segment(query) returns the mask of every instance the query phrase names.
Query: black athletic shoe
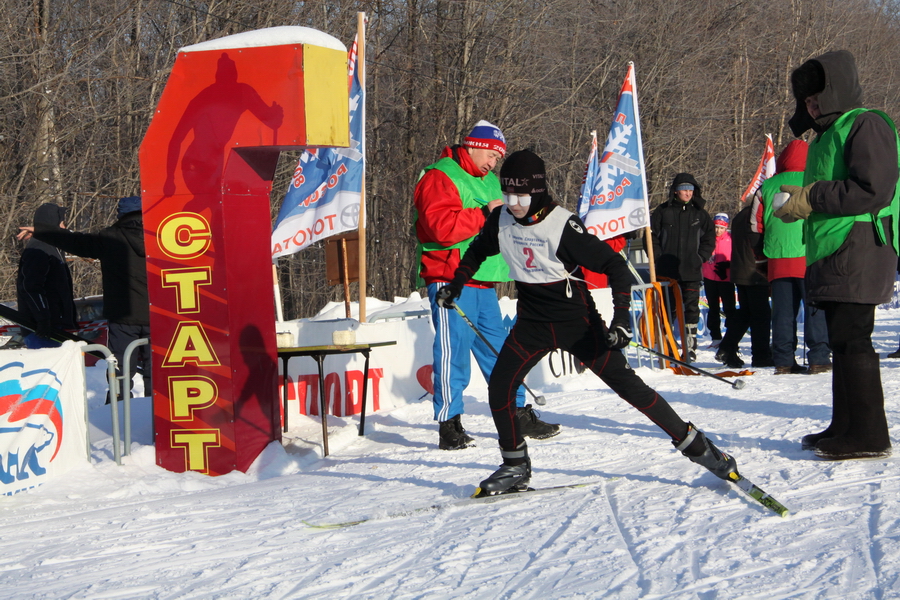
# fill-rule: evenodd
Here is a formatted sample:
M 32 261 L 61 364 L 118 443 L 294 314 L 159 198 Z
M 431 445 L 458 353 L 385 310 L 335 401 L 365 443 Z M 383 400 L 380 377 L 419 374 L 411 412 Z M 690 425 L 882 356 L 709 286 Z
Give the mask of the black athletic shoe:
M 673 445 L 693 462 L 705 467 L 720 479 L 731 480 L 730 474 L 737 473 L 737 466 L 734 458 L 722 452 L 707 438 L 703 432 L 688 423 L 688 435 L 682 442 L 676 443 L 673 439 Z
M 529 404 L 523 407 L 518 407 L 516 411 L 517 420 L 521 435 L 535 439 L 545 439 L 557 435 L 560 430 L 560 425 L 556 424 L 549 424 L 539 419 L 539 414 L 532 409 L 532 405 Z
M 715 356 L 716 360 L 723 363 L 727 368 L 744 368 L 744 361 L 741 359 L 736 351 L 726 350 L 720 349 Z
M 467 434 L 461 423 L 460 415 L 457 415 L 450 419 L 439 423 L 439 448 L 445 450 L 451 450 L 462 449 L 473 445 L 474 439 Z

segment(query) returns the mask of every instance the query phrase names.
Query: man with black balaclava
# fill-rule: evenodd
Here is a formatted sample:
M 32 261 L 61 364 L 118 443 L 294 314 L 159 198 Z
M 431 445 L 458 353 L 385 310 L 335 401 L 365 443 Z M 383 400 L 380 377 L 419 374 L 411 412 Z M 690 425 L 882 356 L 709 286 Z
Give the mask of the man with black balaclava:
M 697 333 L 700 313 L 699 306 L 700 288 L 702 281 L 702 265 L 711 257 L 715 247 L 715 228 L 712 220 L 705 208 L 706 201 L 702 197 L 700 186 L 691 174 L 680 173 L 675 176 L 670 187 L 669 199 L 655 209 L 651 216 L 651 235 L 657 275 L 677 280 L 683 299 L 685 338 L 689 361 L 696 361 Z M 674 313 L 674 307 L 670 307 L 670 311 Z
M 557 347 L 574 355 L 618 394 L 662 429 L 683 454 L 725 480 L 737 467 L 734 459 L 718 450 L 702 432 L 680 418 L 668 403 L 633 372 L 620 350 L 632 339 L 630 317 L 631 277 L 625 260 L 605 243 L 589 233 L 580 218 L 554 203 L 547 190 L 544 162 L 530 150 L 523 150 L 508 156 L 499 174 L 505 205 L 495 208 L 463 257 L 450 283 L 437 291 L 436 300 L 445 309 L 451 309 L 465 286 L 486 258 L 501 254 L 508 264 L 517 289 L 517 319 L 501 349 L 489 381 L 489 402 L 498 434 L 503 466 L 480 484 L 478 495 L 495 495 L 526 489 L 531 475 L 531 463 L 515 410 L 515 394 L 530 369 Z M 607 276 L 613 295 L 613 316 L 608 329 L 595 308 L 581 266 Z
M 58 248 L 36 239 L 31 239 L 27 243 L 19 262 L 16 282 L 18 310 L 36 324 L 36 330 L 25 338 L 26 347 L 30 349 L 59 346 L 58 342 L 52 341 L 49 336 L 53 329 L 73 330 L 77 328 L 72 277 L 64 256 Z M 35 227 L 59 230 L 64 230 L 66 209 L 46 202 L 36 209 L 33 221 Z
M 781 186 L 782 195 L 774 197 L 775 215 L 788 223 L 804 218 L 807 250 L 805 283 L 809 302 L 825 311 L 829 342 L 833 353 L 833 420 L 824 431 L 803 437 L 802 448 L 814 450 L 817 456 L 831 460 L 888 457 L 892 448 L 885 414 L 879 360 L 871 342 L 876 306 L 891 299 L 897 262 L 897 233 L 900 202 L 897 128 L 885 113 L 862 108 L 862 92 L 853 55 L 845 50 L 829 52 L 805 62 L 791 74 L 791 83 L 797 109 L 788 124 L 797 138 L 810 129 L 817 133 L 810 145 L 802 186 Z
M 141 196 L 122 197 L 117 203 L 117 222 L 95 233 L 85 233 L 48 227 L 36 222 L 34 228 L 21 227 L 20 240 L 33 233 L 35 242 L 61 249 L 76 255 L 100 260 L 104 307 L 104 316 L 108 321 L 108 346 L 118 360 L 120 373 L 125 350 L 132 341 L 149 337 L 149 303 L 143 231 Z M 151 352 L 149 344 L 135 349 L 130 367 L 130 384 L 140 365 L 144 384 L 145 394 L 149 395 L 151 388 Z

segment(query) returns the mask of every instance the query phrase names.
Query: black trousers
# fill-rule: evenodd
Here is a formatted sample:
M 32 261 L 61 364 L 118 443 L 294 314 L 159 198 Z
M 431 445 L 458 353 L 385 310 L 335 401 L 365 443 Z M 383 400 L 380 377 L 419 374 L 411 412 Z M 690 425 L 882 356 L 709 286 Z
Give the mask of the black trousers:
M 630 367 L 622 353 L 608 348 L 605 339 L 606 327 L 596 313 L 588 317 L 558 322 L 541 322 L 518 319 L 501 349 L 489 381 L 489 401 L 501 448 L 510 451 L 516 449 L 524 440 L 518 430 L 515 396 L 527 373 L 547 354 L 557 348 L 571 353 L 591 370 L 618 395 L 644 414 L 668 435 L 679 442 L 687 435 L 687 424 L 678 416 L 665 399 L 643 382 Z
M 727 327 L 736 310 L 735 293 L 735 286 L 732 282 L 704 279 L 704 287 L 709 309 L 707 315 L 706 325 L 709 330 L 711 339 L 716 340 L 722 340 L 720 309 L 725 314 Z
M 769 285 L 763 285 L 747 286 L 738 284 L 737 291 L 740 306 L 735 312 L 734 317 L 728 321 L 728 327 L 719 349 L 727 351 L 737 351 L 739 343 L 749 328 L 751 334 L 751 351 L 753 359 L 757 361 L 771 358 L 770 338 L 771 326 L 771 308 L 769 302 Z
M 876 354 L 872 344 L 871 337 L 874 327 L 876 305 L 833 302 L 823 302 L 816 305 L 824 310 L 829 342 L 833 353 L 842 355 L 857 354 Z
M 699 304 L 701 281 L 682 281 L 677 281 L 682 297 L 685 325 L 695 325 L 699 323 L 699 319 L 700 313 Z M 669 322 L 674 323 L 677 316 L 677 307 L 674 299 L 675 297 L 671 287 L 666 287 Z
M 678 281 L 682 294 L 684 307 L 685 321 L 685 325 L 698 325 L 700 313 L 699 304 L 701 281 Z
M 150 330 L 149 326 L 143 325 L 134 325 L 115 323 L 110 322 L 108 326 L 108 347 L 118 361 L 117 374 L 121 376 L 125 350 L 130 343 L 141 338 L 149 338 Z M 131 389 L 131 381 L 140 368 L 145 385 L 146 393 L 149 393 L 149 387 L 151 379 L 151 366 L 152 362 L 151 347 L 147 344 L 136 348 L 131 356 L 129 377 L 126 383 L 127 389 Z

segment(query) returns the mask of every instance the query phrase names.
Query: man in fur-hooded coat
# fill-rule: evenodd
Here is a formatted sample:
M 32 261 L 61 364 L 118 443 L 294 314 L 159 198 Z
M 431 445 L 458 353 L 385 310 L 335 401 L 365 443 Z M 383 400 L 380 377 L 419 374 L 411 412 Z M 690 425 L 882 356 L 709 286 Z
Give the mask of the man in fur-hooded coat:
M 804 219 L 807 269 L 805 281 L 809 301 L 825 311 L 830 346 L 833 352 L 833 419 L 827 430 L 803 437 L 803 447 L 823 458 L 835 460 L 880 457 L 890 454 L 891 445 L 885 414 L 878 355 L 871 344 L 875 307 L 891 298 L 897 261 L 898 169 L 898 138 L 896 126 L 885 113 L 863 108 L 862 93 L 853 54 L 841 49 L 807 61 L 792 73 L 791 82 L 797 110 L 789 123 L 796 137 L 811 129 L 817 134 L 810 145 L 802 186 L 782 186 L 781 191 L 790 197 L 775 199 L 776 216 L 787 222 Z

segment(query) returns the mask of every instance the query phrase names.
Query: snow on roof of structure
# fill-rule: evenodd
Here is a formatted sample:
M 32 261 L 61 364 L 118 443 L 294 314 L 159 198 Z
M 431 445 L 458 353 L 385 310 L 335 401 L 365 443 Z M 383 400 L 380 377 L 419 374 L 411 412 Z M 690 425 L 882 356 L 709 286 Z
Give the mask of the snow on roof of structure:
M 181 48 L 178 52 L 192 52 L 252 47 L 260 47 L 297 44 L 308 44 L 347 52 L 346 48 L 342 42 L 330 35 L 315 29 L 299 26 L 281 26 L 245 32 L 207 41 Z

